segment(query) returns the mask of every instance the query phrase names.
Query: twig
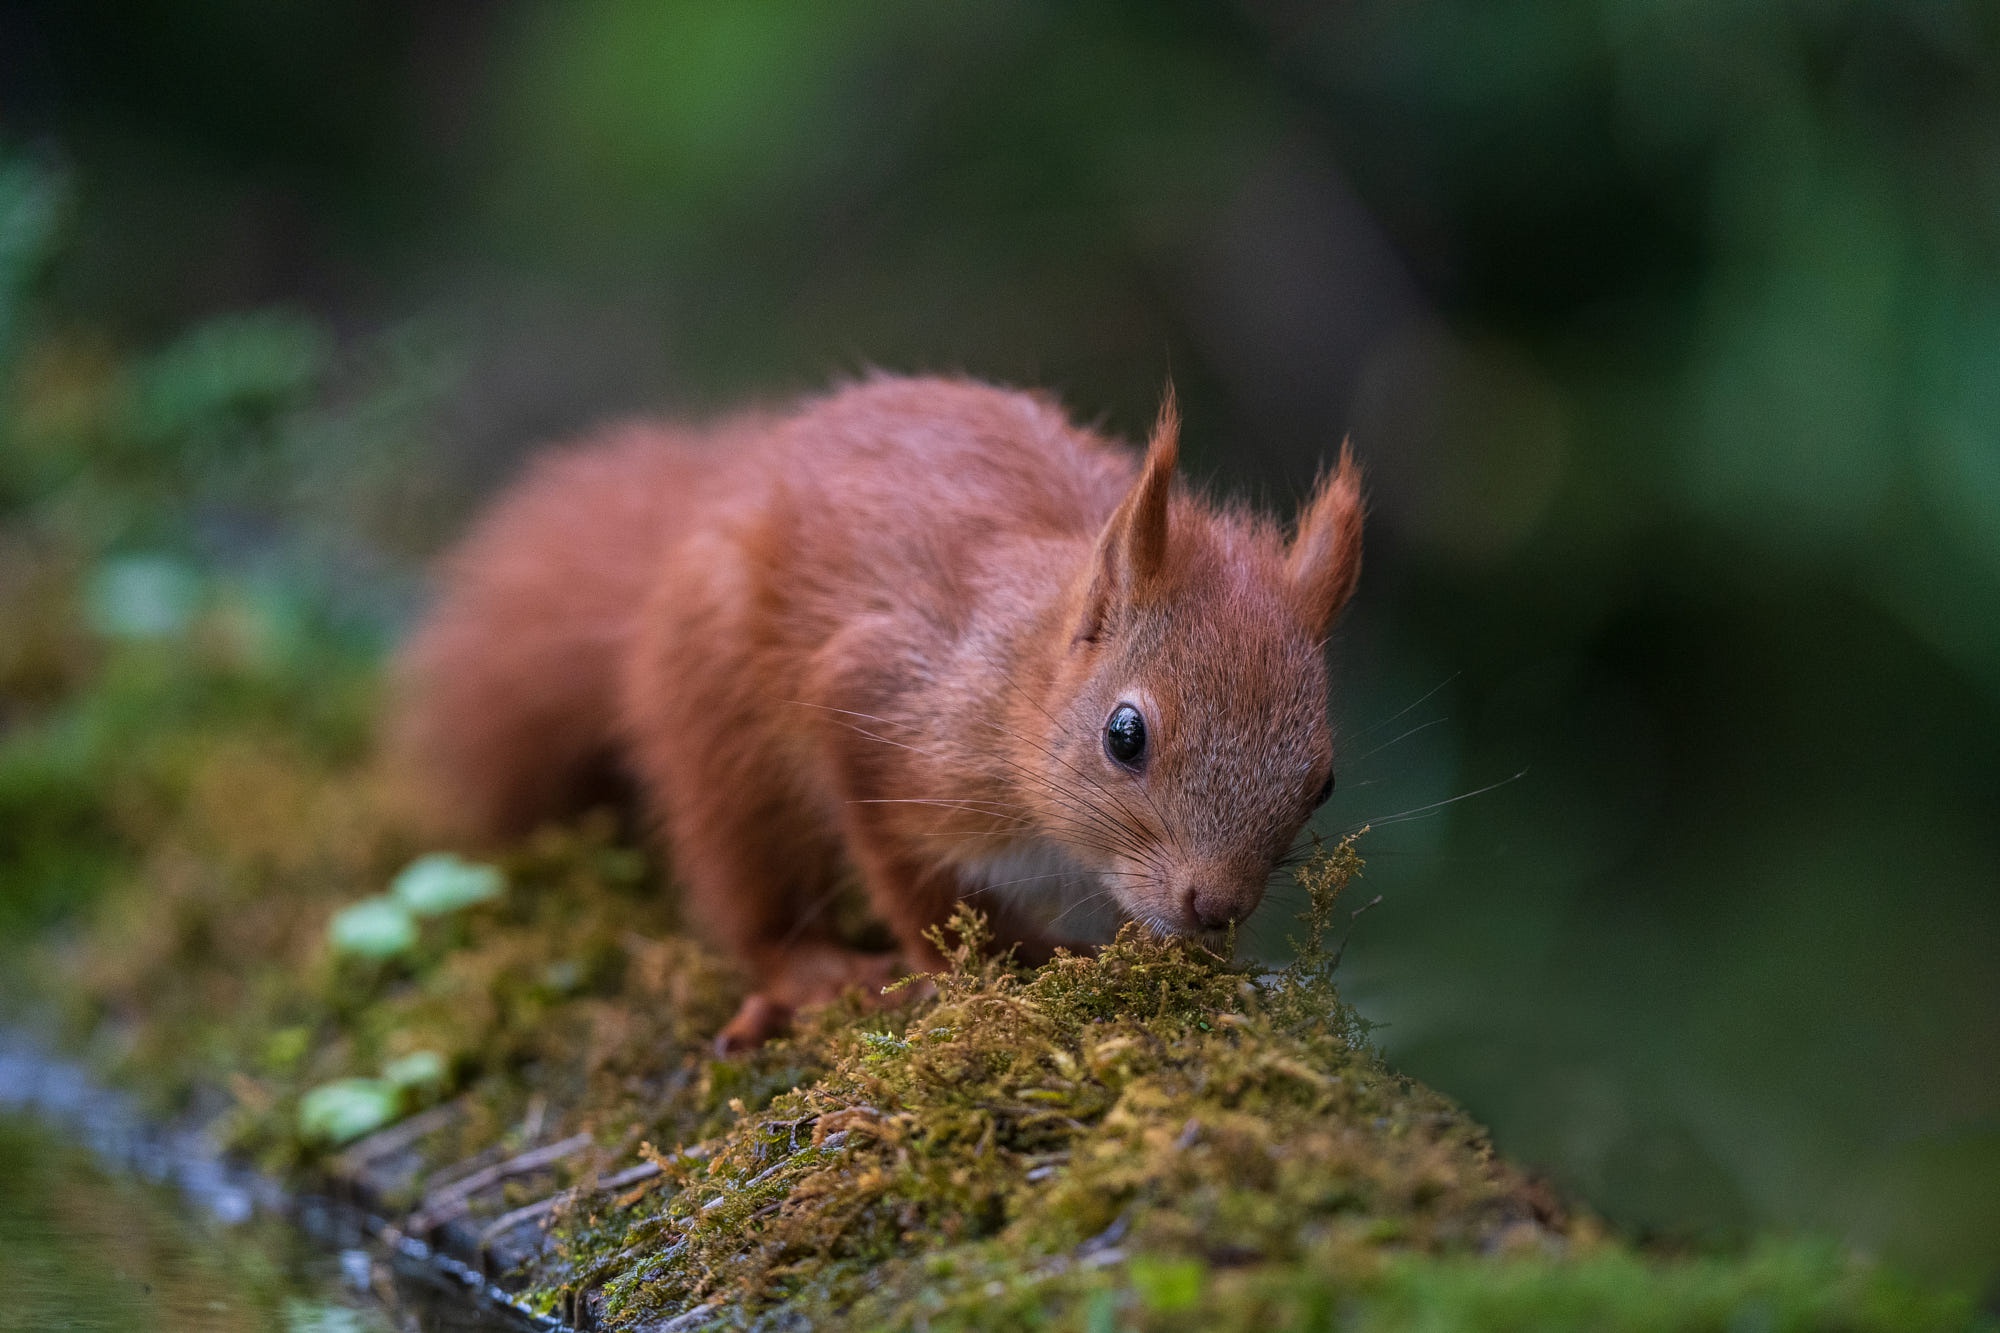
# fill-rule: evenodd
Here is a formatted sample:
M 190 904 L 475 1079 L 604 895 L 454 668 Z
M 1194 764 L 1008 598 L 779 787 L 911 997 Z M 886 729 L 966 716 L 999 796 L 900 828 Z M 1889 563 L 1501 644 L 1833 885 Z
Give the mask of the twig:
M 1383 901 L 1382 895 L 1378 894 L 1350 914 L 1350 924 L 1328 963 L 1327 969 L 1330 973 L 1339 966 L 1348 942 L 1351 938 L 1359 918 L 1367 911 Z
M 576 1191 L 564 1190 L 513 1210 L 500 1216 L 482 1230 L 477 1240 L 482 1250 L 495 1239 L 518 1226 L 553 1211 Z M 661 1170 L 654 1162 L 645 1162 L 599 1180 L 593 1192 L 600 1193 L 624 1189 L 659 1175 Z
M 711 1313 L 719 1307 L 720 1301 L 711 1301 L 692 1308 L 664 1321 L 642 1326 L 641 1333 L 688 1333 L 702 1324 Z
M 522 1144 L 532 1144 L 538 1139 L 545 1124 L 547 1107 L 547 1096 L 539 1091 L 529 1097 L 520 1131 Z
M 444 1164 L 429 1174 L 422 1180 L 424 1200 L 448 1197 L 450 1190 L 459 1183 L 509 1158 L 510 1152 L 505 1144 L 495 1143 L 461 1160 Z
M 421 1235 L 465 1211 L 471 1198 L 511 1177 L 535 1171 L 575 1155 L 592 1146 L 594 1140 L 589 1133 L 579 1133 L 567 1139 L 530 1151 L 471 1174 L 426 1198 L 421 1208 L 409 1218 L 404 1229 L 409 1233 Z

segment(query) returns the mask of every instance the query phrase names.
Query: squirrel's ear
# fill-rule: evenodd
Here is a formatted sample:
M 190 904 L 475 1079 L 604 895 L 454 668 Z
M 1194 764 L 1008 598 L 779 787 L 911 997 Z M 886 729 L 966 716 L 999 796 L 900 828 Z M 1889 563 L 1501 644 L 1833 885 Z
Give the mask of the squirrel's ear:
M 1322 477 L 1301 517 L 1287 556 L 1287 570 L 1302 617 L 1317 635 L 1325 635 L 1357 586 L 1362 554 L 1362 505 L 1359 468 L 1354 462 L 1350 445 L 1344 441 L 1336 469 Z
M 1096 640 L 1120 608 L 1143 604 L 1157 588 L 1166 564 L 1169 499 L 1178 454 L 1179 414 L 1173 390 L 1169 383 L 1138 479 L 1100 533 L 1093 556 L 1091 574 L 1075 638 L 1079 640 Z

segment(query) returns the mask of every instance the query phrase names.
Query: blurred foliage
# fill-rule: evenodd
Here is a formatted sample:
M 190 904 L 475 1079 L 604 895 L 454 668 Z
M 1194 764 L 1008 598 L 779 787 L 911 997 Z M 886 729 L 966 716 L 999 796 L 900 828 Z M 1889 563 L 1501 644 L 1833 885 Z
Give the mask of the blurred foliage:
M 691 410 L 813 387 L 867 363 L 1052 385 L 1083 414 L 1142 429 L 1167 373 L 1180 386 L 1195 471 L 1283 503 L 1349 430 L 1370 472 L 1374 523 L 1362 599 L 1339 644 L 1344 760 L 1326 833 L 1370 823 L 1371 882 L 1385 899 L 1357 931 L 1346 986 L 1399 1064 L 1464 1098 L 1511 1150 L 1635 1225 L 1699 1239 L 1767 1225 L 1823 1227 L 1954 1274 L 2000 1272 L 2000 892 L 2000 17 L 1978 0 L 1538 0 L 1525 4 L 887 3 L 839 13 L 802 3 L 434 6 L 31 0 L 0 15 L 0 134 L 57 148 L 8 155 L 0 179 L 0 524 L 0 919 L 56 919 L 126 842 L 80 839 L 144 803 L 106 788 L 104 762 L 141 742 L 135 719 L 207 691 L 359 741 L 365 688 L 320 689 L 324 661 L 359 662 L 394 629 L 419 555 L 528 447 L 612 411 Z M 150 579 L 152 602 L 193 608 L 165 640 L 106 633 Z
M 401 589 L 395 567 L 352 546 L 367 530 L 349 517 L 366 483 L 351 465 L 408 449 L 407 424 L 420 399 L 402 365 L 359 353 L 360 368 L 339 368 L 329 334 L 315 321 L 276 313 L 209 320 L 153 353 L 119 359 L 78 338 L 35 328 L 33 294 L 54 252 L 56 230 L 24 224 L 9 228 L 0 324 L 35 335 L 15 340 L 0 372 L 0 832 L 0 929 L 18 945 L 21 928 L 73 921 L 107 879 L 146 848 L 185 795 L 183 756 L 191 727 L 264 727 L 329 757 L 360 755 L 372 724 L 375 666 Z M 58 168 L 15 156 L 0 164 L 0 218 L 46 218 L 57 212 L 65 178 Z M 322 449 L 342 454 L 339 483 L 327 483 Z

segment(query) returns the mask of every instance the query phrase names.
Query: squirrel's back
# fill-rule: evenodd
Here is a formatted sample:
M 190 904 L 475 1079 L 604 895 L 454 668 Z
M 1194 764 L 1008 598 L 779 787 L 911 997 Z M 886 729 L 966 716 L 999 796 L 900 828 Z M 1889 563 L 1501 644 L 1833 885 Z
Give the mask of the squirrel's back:
M 872 611 L 946 619 L 967 609 L 966 559 L 1002 540 L 1089 536 L 1113 509 L 1133 476 L 1133 459 L 1072 424 L 1048 399 L 968 381 L 879 377 L 859 382 L 784 415 L 744 415 L 701 430 L 634 422 L 537 459 L 444 560 L 433 612 L 403 651 L 391 747 L 437 823 L 456 834 L 501 839 L 619 794 L 627 778 L 619 699 L 626 663 L 648 598 L 675 596 L 660 585 L 674 544 L 702 577 L 752 583 L 765 647 L 810 649 L 854 616 Z M 751 645 L 713 642 L 705 650 L 722 657 L 749 653 Z
M 705 449 L 682 434 L 656 426 L 627 423 L 582 444 L 544 454 L 487 512 L 443 562 L 432 612 L 401 653 L 389 745 L 397 766 L 410 776 L 427 815 L 452 833 L 480 838 L 506 837 L 616 793 L 622 783 L 614 753 L 615 689 L 635 613 L 649 589 L 664 535 L 681 523 L 710 481 Z

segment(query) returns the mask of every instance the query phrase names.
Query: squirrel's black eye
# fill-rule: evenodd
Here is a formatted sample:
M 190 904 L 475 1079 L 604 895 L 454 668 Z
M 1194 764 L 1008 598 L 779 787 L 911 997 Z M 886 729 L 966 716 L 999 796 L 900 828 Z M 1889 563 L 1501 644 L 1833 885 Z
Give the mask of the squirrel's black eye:
M 1112 759 L 1124 766 L 1136 768 L 1143 760 L 1146 746 L 1146 727 L 1144 719 L 1138 709 L 1129 704 L 1120 704 L 1111 713 L 1104 727 L 1104 741 L 1106 750 Z
M 1335 789 L 1335 775 L 1330 771 L 1318 792 L 1314 804 L 1314 809 L 1323 806 Z

